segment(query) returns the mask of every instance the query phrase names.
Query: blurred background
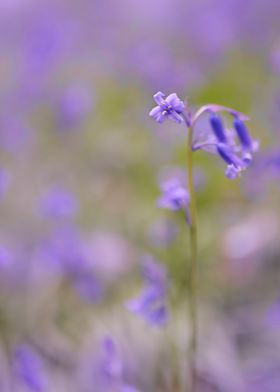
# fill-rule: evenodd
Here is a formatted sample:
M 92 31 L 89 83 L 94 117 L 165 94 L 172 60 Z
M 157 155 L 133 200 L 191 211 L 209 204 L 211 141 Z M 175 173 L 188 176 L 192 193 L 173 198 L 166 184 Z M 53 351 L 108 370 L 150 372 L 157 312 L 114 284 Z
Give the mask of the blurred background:
M 152 95 L 160 90 L 167 94 L 175 92 L 193 109 L 207 103 L 216 103 L 232 107 L 250 116 L 249 131 L 262 143 L 253 164 L 240 179 L 229 181 L 224 175 L 224 165 L 217 157 L 200 151 L 194 154 L 199 214 L 199 313 L 200 317 L 199 366 L 199 392 L 280 392 L 280 245 L 279 240 L 280 126 L 280 2 L 273 0 L 159 0 L 78 0 L 1 0 L 0 5 L 0 150 L 0 390 L 4 392 L 30 391 L 85 392 L 131 392 L 188 391 L 188 364 L 187 351 L 189 332 L 187 309 L 188 291 L 185 286 L 189 253 L 188 230 L 180 214 L 156 208 L 156 201 L 160 194 L 159 183 L 165 175 L 186 170 L 186 130 L 167 120 L 161 127 L 149 118 L 148 113 L 154 105 Z M 151 325 L 127 309 L 126 302 L 140 294 L 146 284 L 141 277 L 143 255 L 151 255 L 167 272 L 168 323 L 163 327 Z

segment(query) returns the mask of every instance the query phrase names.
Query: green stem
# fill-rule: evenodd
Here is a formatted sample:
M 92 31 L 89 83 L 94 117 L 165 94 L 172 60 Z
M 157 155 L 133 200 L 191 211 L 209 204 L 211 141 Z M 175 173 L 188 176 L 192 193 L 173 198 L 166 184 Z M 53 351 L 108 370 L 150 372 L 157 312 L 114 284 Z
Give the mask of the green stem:
M 188 129 L 187 159 L 188 186 L 190 195 L 190 214 L 191 218 L 190 229 L 190 251 L 191 255 L 190 260 L 190 274 L 189 278 L 190 286 L 189 307 L 191 328 L 190 345 L 190 356 L 191 380 L 191 392 L 195 392 L 196 376 L 196 366 L 197 344 L 197 274 L 198 276 L 197 267 L 197 222 L 196 199 L 193 177 L 193 154 L 192 147 L 193 127 L 187 125 Z

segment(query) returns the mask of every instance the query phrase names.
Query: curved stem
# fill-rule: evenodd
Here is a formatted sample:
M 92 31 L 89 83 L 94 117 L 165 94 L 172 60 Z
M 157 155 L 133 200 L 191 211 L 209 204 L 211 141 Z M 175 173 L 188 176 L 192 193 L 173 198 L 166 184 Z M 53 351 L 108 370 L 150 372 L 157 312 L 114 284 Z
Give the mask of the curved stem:
M 197 274 L 197 221 L 196 198 L 194 186 L 193 171 L 193 153 L 192 148 L 193 126 L 186 124 L 188 129 L 187 159 L 188 186 L 190 195 L 190 213 L 191 217 L 190 230 L 190 250 L 191 254 L 190 261 L 190 270 L 189 283 L 190 287 L 189 306 L 189 310 L 191 327 L 190 348 L 190 362 L 192 383 L 191 388 L 191 392 L 195 392 L 196 376 L 196 366 L 197 344 Z

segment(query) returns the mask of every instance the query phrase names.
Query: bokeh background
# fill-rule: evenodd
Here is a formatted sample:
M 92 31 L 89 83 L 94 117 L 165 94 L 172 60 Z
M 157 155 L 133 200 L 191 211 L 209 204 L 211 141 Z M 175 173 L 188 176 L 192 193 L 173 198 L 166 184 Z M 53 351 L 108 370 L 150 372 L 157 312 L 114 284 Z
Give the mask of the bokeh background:
M 199 360 L 199 392 L 280 392 L 280 295 L 279 260 L 280 108 L 280 2 L 273 0 L 145 0 L 141 1 L 127 0 L 1 0 L 0 5 L 0 168 L 0 390 L 4 392 L 31 391 L 83 392 L 156 391 L 188 391 L 188 360 L 187 351 L 189 332 L 187 309 L 188 291 L 185 286 L 189 253 L 189 242 L 187 228 L 181 216 L 156 207 L 160 180 L 167 174 L 186 169 L 186 133 L 183 127 L 166 121 L 161 127 L 147 116 L 154 103 L 151 95 L 160 90 L 167 93 L 175 92 L 194 109 L 205 103 L 216 103 L 232 107 L 251 116 L 250 131 L 262 144 L 252 167 L 238 180 L 230 181 L 224 177 L 224 165 L 217 157 L 199 151 L 195 155 L 199 218 L 199 303 L 200 325 Z M 126 309 L 126 301 L 138 294 L 145 283 L 141 277 L 141 260 L 146 253 L 152 255 L 168 272 L 169 319 L 165 327 L 152 326 Z

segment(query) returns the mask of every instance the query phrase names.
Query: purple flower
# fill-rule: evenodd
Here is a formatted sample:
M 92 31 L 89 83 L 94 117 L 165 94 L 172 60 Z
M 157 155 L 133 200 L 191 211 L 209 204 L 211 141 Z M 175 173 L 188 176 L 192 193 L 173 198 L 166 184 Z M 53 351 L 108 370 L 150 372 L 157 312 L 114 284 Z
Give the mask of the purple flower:
M 183 113 L 185 106 L 183 102 L 179 99 L 175 92 L 166 97 L 161 91 L 154 95 L 154 100 L 159 105 L 152 109 L 149 114 L 157 123 L 162 123 L 166 117 L 178 123 L 185 122 L 186 126 L 194 128 L 198 119 L 205 114 L 210 114 L 209 120 L 212 131 L 205 136 L 205 132 L 197 137 L 195 132 L 192 147 L 193 151 L 201 149 L 217 154 L 228 164 L 225 173 L 228 179 L 235 179 L 244 170 L 249 166 L 252 161 L 252 153 L 257 151 L 259 146 L 258 142 L 252 140 L 244 121 L 249 120 L 245 115 L 225 106 L 211 104 L 203 106 L 193 115 L 189 112 Z M 187 206 L 189 202 L 189 196 L 187 190 L 173 180 L 163 185 L 162 190 L 163 194 L 157 203 L 161 207 L 176 210 L 183 209 L 187 211 Z M 217 113 L 221 111 L 226 112 L 234 118 L 233 124 L 234 130 L 228 130 L 225 128 L 221 118 Z M 239 141 L 239 145 L 236 141 L 236 135 Z
M 206 112 L 210 113 L 209 122 L 211 127 L 212 133 L 195 135 L 195 140 L 193 143 L 193 151 L 201 149 L 214 153 L 220 156 L 223 161 L 227 163 L 225 174 L 229 179 L 234 179 L 238 177 L 240 173 L 250 165 L 253 159 L 252 154 L 257 151 L 260 144 L 252 139 L 246 126 L 243 120 L 247 120 L 246 116 L 231 109 L 214 105 L 207 105 L 199 110 L 194 117 L 196 121 L 199 116 Z M 225 111 L 234 117 L 233 125 L 235 129 L 226 129 L 223 124 L 221 117 L 216 113 L 219 111 Z
M 181 115 L 185 107 L 185 105 L 178 97 L 176 93 L 169 94 L 166 98 L 165 93 L 159 92 L 154 95 L 154 99 L 158 106 L 155 107 L 150 111 L 149 116 L 159 123 L 161 123 L 167 118 L 178 123 L 185 121 Z
M 98 373 L 100 387 L 105 391 L 134 392 L 138 392 L 135 388 L 124 381 L 123 361 L 118 351 L 114 341 L 109 335 L 102 340 L 101 345 L 101 352 L 99 374 Z
M 268 191 L 271 183 L 279 187 L 280 171 L 280 160 L 279 145 L 272 149 L 265 149 L 258 157 L 252 166 L 252 175 L 246 179 L 246 190 L 250 197 L 257 198 L 263 197 Z
M 239 174 L 242 170 L 246 169 L 251 162 L 252 158 L 250 154 L 246 154 L 241 159 L 230 146 L 226 144 L 220 143 L 218 144 L 217 145 L 217 151 L 220 157 L 228 164 L 227 168 L 225 172 L 227 178 L 231 179 L 235 179 Z
M 217 139 L 222 143 L 226 143 L 227 141 L 226 133 L 224 127 L 221 117 L 216 114 L 217 113 L 212 112 L 210 115 L 209 120 L 213 131 Z
M 258 141 L 253 141 L 245 124 L 240 118 L 236 117 L 233 123 L 235 129 L 237 133 L 243 150 L 246 152 L 252 153 L 257 151 L 259 147 L 259 145 Z
M 66 218 L 74 216 L 78 209 L 78 204 L 73 194 L 69 192 L 61 187 L 52 187 L 43 197 L 41 201 L 41 210 L 44 216 L 55 218 Z
M 27 344 L 22 344 L 17 347 L 14 354 L 13 361 L 13 368 L 15 373 L 18 378 L 22 382 L 27 386 L 29 390 L 36 392 L 41 392 L 46 390 L 47 386 L 46 377 L 42 361 L 38 354 Z
M 145 283 L 145 287 L 139 297 L 129 301 L 127 305 L 128 309 L 144 318 L 149 324 L 159 326 L 164 325 L 167 321 L 166 295 L 167 289 L 167 277 L 166 272 L 162 265 L 158 264 L 151 256 L 147 256 L 143 263 L 143 272 L 142 272 Z
M 74 288 L 77 293 L 85 302 L 90 303 L 94 303 L 100 300 L 102 294 L 102 290 L 101 285 L 92 271 L 88 268 L 81 268 L 72 279 Z
M 157 202 L 157 207 L 169 209 L 173 211 L 177 211 L 182 209 L 185 210 L 187 209 L 190 201 L 189 193 L 185 187 L 183 186 L 178 178 L 174 177 L 170 179 L 163 182 L 160 187 L 162 194 L 159 198 Z
M 50 264 L 49 267 L 51 267 L 71 282 L 74 289 L 79 296 L 84 300 L 91 303 L 99 301 L 102 295 L 102 289 L 100 281 L 97 278 L 93 266 L 90 255 L 86 252 L 84 243 L 80 237 L 80 233 L 70 227 L 66 227 L 54 230 L 49 240 L 43 246 L 41 250 L 45 258 L 45 262 Z
M 91 96 L 90 91 L 85 88 L 77 86 L 78 87 L 74 86 L 67 89 L 58 102 L 56 107 L 57 111 L 57 122 L 59 127 L 66 128 L 73 128 L 79 126 L 85 118 L 90 111 L 93 103 L 93 100 Z
M 108 336 L 103 339 L 101 344 L 102 348 L 102 356 L 100 364 L 101 364 L 101 371 L 103 378 L 107 380 L 109 383 L 113 381 L 113 382 L 121 377 L 122 369 L 122 363 L 117 351 L 114 341 L 111 337 Z

